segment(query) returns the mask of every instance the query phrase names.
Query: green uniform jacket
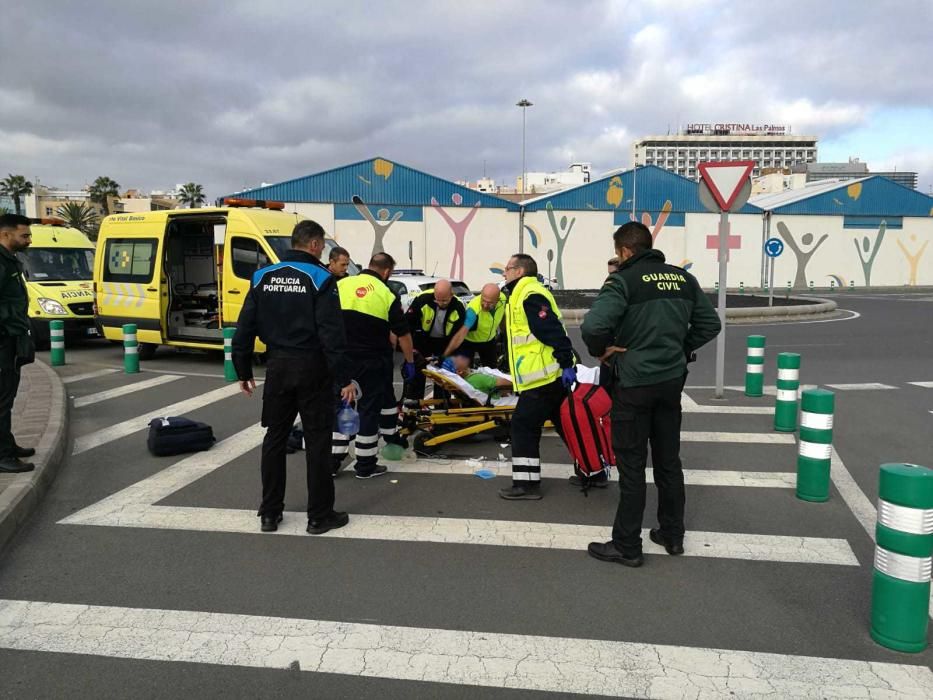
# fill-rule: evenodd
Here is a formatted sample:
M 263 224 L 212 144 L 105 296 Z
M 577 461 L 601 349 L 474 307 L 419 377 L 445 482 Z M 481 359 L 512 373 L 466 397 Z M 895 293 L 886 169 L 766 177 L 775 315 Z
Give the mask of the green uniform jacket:
M 29 335 L 30 329 L 28 318 L 28 294 L 23 275 L 23 268 L 21 263 L 12 252 L 0 244 L 0 337 L 22 336 Z
M 584 342 L 592 356 L 600 357 L 609 345 L 627 348 L 627 352 L 614 354 L 609 362 L 614 384 L 623 387 L 642 386 L 660 383 L 685 375 L 688 355 L 714 338 L 721 331 L 721 324 L 716 311 L 694 277 L 681 268 L 666 264 L 662 251 L 652 249 L 635 254 L 605 281 L 593 306 L 584 318 L 581 329 Z

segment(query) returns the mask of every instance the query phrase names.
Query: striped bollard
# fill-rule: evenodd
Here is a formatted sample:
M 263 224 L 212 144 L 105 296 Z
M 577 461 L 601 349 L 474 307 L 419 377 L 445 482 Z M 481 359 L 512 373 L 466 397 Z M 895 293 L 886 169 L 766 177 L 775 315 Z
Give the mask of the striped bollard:
M 855 287 L 855 285 L 854 280 L 850 280 L 849 287 L 849 292 L 854 291 Z
M 745 291 L 744 284 L 745 283 L 740 281 L 739 286 L 739 291 L 741 295 L 744 295 Z
M 802 391 L 797 469 L 796 495 L 799 499 L 812 502 L 823 502 L 829 500 L 834 404 L 834 392 L 822 389 L 811 389 Z
M 124 324 L 123 329 L 124 355 L 124 369 L 125 373 L 138 373 L 140 370 L 138 350 L 137 332 L 137 328 L 136 324 Z
M 787 281 L 787 289 L 786 293 L 787 297 L 789 297 L 791 293 L 792 289 L 792 285 L 791 281 Z
M 811 293 L 814 292 L 815 287 L 814 282 L 813 280 L 810 280 L 808 285 Z
M 54 320 L 50 322 L 50 361 L 52 366 L 62 366 L 66 364 L 65 355 L 64 320 Z
M 747 349 L 745 383 L 745 395 L 751 397 L 763 397 L 763 371 L 766 337 L 761 335 L 749 335 L 747 339 Z
M 880 468 L 879 496 L 871 607 L 871 637 L 881 645 L 901 652 L 921 652 L 926 648 L 929 618 L 933 540 L 933 470 L 913 464 L 883 464 Z
M 834 292 L 835 290 L 835 280 L 830 280 L 830 292 Z
M 718 293 L 719 287 L 719 283 L 718 281 L 714 283 L 714 288 Z
M 800 355 L 796 353 L 785 353 L 778 354 L 777 361 L 778 370 L 776 398 L 774 420 L 774 429 L 779 432 L 795 432 L 797 425 Z
M 224 354 L 224 377 L 226 381 L 237 381 L 237 377 L 232 358 L 232 342 L 236 329 L 232 327 L 225 327 L 223 330 Z

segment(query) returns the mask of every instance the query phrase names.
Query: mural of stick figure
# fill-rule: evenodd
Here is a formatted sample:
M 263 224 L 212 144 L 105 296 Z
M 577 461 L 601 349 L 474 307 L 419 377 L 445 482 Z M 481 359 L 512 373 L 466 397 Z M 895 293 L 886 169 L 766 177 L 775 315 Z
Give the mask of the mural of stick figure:
M 359 213 L 372 225 L 374 232 L 374 242 L 371 256 L 385 251 L 383 243 L 386 234 L 391 226 L 403 216 L 403 211 L 397 211 L 390 219 L 388 210 L 384 208 L 377 210 L 378 220 L 372 213 L 361 197 L 357 195 L 352 195 L 352 202 Z
M 455 240 L 454 253 L 451 261 L 450 278 L 462 280 L 464 268 L 464 254 L 466 233 L 481 204 L 480 200 L 476 202 L 464 218 L 459 221 L 454 220 L 441 206 L 434 197 L 431 197 L 431 205 L 445 221 L 454 235 Z M 451 198 L 455 206 L 460 206 L 463 200 L 462 196 L 458 193 L 454 193 Z
M 907 260 L 909 267 L 909 277 L 908 286 L 917 286 L 917 273 L 920 261 L 930 240 L 925 241 L 923 245 L 918 250 L 913 253 L 909 251 L 899 238 L 896 242 Z M 910 241 L 916 241 L 916 235 L 910 235 Z
M 556 256 L 556 278 L 560 289 L 566 289 L 564 282 L 562 262 L 564 248 L 569 237 L 576 220 L 576 216 L 568 221 L 567 215 L 562 216 L 558 225 L 551 202 L 547 202 L 546 208 L 548 219 L 556 240 L 557 253 Z
M 867 235 L 862 238 L 861 243 L 857 240 L 853 240 L 862 266 L 866 287 L 870 287 L 870 279 L 873 263 L 880 248 L 886 232 L 886 221 L 881 221 L 878 232 L 878 235 L 873 244 Z M 863 250 L 869 256 L 867 260 L 862 256 Z
M 812 256 L 825 241 L 829 237 L 828 234 L 824 234 L 809 251 L 805 252 L 793 237 L 784 222 L 778 222 L 777 227 L 781 236 L 794 253 L 797 263 L 797 267 L 794 284 L 794 288 L 807 288 L 807 283 L 806 268 Z M 812 233 L 806 233 L 801 238 L 801 243 L 804 247 L 813 244 L 814 237 Z

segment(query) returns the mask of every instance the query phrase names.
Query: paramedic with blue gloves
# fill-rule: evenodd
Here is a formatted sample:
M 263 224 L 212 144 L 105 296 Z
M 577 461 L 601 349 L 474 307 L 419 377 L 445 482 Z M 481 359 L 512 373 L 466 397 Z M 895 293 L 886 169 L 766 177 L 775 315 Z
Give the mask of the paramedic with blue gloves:
M 499 491 L 500 497 L 509 500 L 538 500 L 542 498 L 539 444 L 544 424 L 549 418 L 558 430 L 560 407 L 576 377 L 576 359 L 559 310 L 551 293 L 537 279 L 538 270 L 534 258 L 523 253 L 511 257 L 503 273 L 506 283 L 504 290 L 508 297 L 506 309 L 506 330 L 510 370 L 515 391 L 519 397 L 511 420 L 512 472 L 513 486 Z
M 266 377 L 263 392 L 262 425 L 267 429 L 262 446 L 261 470 L 263 495 L 259 513 L 263 533 L 275 531 L 282 519 L 286 481 L 286 446 L 296 415 L 300 414 L 304 433 L 307 467 L 308 509 L 308 534 L 320 534 L 347 525 L 348 513 L 334 511 L 335 494 L 330 465 L 330 451 L 335 381 L 344 400 L 353 400 L 354 390 L 345 357 L 347 346 L 343 320 L 333 276 L 320 261 L 325 235 L 323 228 L 314 221 L 304 220 L 296 224 L 291 237 L 292 249 L 284 254 L 281 262 L 261 268 L 255 272 L 240 314 L 232 349 L 234 366 L 243 392 L 251 397 L 254 387 L 252 356 L 257 336 L 268 347 Z
M 681 396 L 687 373 L 687 363 L 695 351 L 717 336 L 721 329 L 719 317 L 697 280 L 682 268 L 666 264 L 663 252 L 654 249 L 650 229 L 637 221 L 623 224 L 614 234 L 614 245 L 621 261 L 620 268 L 606 279 L 592 308 L 585 317 L 580 331 L 590 353 L 609 366 L 611 381 L 613 446 L 620 475 L 621 495 L 610 542 L 591 542 L 587 552 L 597 559 L 635 567 L 643 564 L 641 531 L 646 497 L 645 471 L 650 440 L 654 478 L 658 491 L 658 528 L 649 530 L 650 539 L 672 555 L 683 554 L 685 493 L 683 470 L 680 458 Z
M 347 357 L 352 374 L 360 385 L 361 395 L 357 406 L 360 422 L 359 431 L 355 438 L 356 478 L 367 479 L 385 474 L 388 467 L 378 464 L 378 441 L 381 436 L 386 443 L 408 446 L 405 439 L 398 434 L 398 405 L 393 384 L 394 368 L 394 350 L 389 334 L 396 336 L 404 358 L 402 373 L 406 382 L 414 377 L 413 348 L 411 335 L 399 299 L 386 284 L 396 265 L 391 255 L 382 252 L 373 255 L 366 270 L 358 275 L 341 279 L 337 286 L 347 337 Z M 333 475 L 337 476 L 349 449 L 350 436 L 341 432 L 335 422 L 331 449 Z

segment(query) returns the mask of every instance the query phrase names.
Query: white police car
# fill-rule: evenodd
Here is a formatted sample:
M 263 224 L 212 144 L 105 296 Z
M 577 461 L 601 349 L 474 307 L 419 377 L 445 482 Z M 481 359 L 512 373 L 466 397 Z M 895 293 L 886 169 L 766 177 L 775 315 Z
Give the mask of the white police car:
M 443 278 L 424 275 L 422 270 L 400 270 L 396 269 L 387 284 L 400 300 L 403 311 L 407 310 L 416 296 L 422 292 L 433 288 L 437 282 Z M 463 282 L 458 280 L 450 280 L 452 287 L 453 294 L 465 304 L 469 302 L 474 296 Z

